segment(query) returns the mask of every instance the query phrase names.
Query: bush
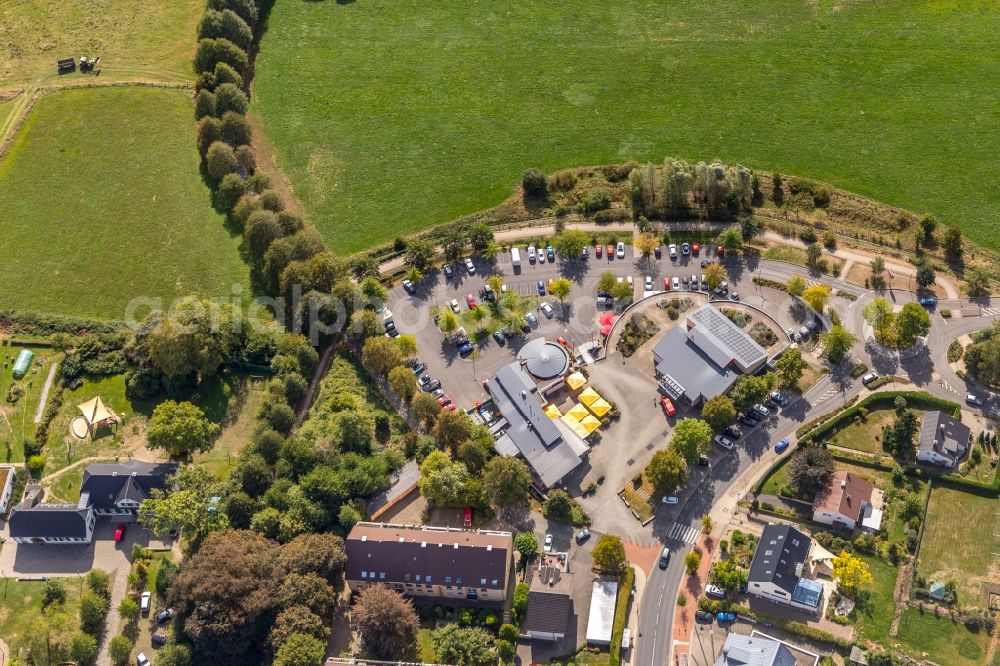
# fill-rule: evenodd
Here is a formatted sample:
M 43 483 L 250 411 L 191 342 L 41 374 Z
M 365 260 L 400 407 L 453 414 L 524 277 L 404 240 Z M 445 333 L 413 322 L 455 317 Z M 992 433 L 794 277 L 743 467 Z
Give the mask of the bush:
M 623 631 L 628 620 L 628 605 L 631 598 L 630 593 L 634 585 L 635 573 L 633 567 L 626 567 L 619 582 L 619 593 L 617 597 L 610 651 L 610 665 L 617 666 L 621 661 L 621 647 Z
M 255 154 L 249 145 L 241 145 L 235 151 L 235 157 L 241 168 L 245 172 L 252 173 L 256 168 L 256 161 Z
M 243 84 L 243 77 L 231 66 L 224 62 L 218 62 L 213 71 L 214 82 L 216 86 L 229 83 L 241 88 Z
M 203 159 L 206 157 L 209 147 L 216 142 L 222 140 L 222 121 L 213 116 L 207 116 L 200 119 L 197 126 L 197 141 L 199 153 Z
M 252 28 L 256 25 L 258 18 L 258 7 L 254 0 L 210 0 L 209 7 L 213 9 L 220 10 L 230 9 L 238 15 L 246 24 Z
M 206 165 L 209 175 L 217 181 L 221 180 L 224 176 L 237 170 L 238 164 L 232 147 L 221 141 L 215 141 L 209 148 L 206 155 Z
M 516 626 L 512 624 L 507 623 L 502 625 L 499 630 L 499 640 L 506 640 L 512 642 L 516 642 L 518 635 L 518 630 Z
M 113 663 L 119 666 L 123 666 L 128 662 L 134 644 L 129 638 L 121 635 L 112 638 L 108 645 L 108 649 L 109 655 Z
M 200 120 L 205 117 L 211 116 L 215 116 L 216 102 L 215 95 L 210 91 L 202 89 L 198 93 L 195 100 L 195 117 Z
M 247 187 L 246 181 L 237 173 L 227 173 L 221 180 L 216 193 L 218 205 L 224 210 L 228 211 L 233 209 L 239 199 L 246 193 Z
M 516 585 L 513 598 L 513 607 L 514 617 L 519 621 L 523 618 L 527 610 L 529 593 L 529 587 L 526 583 L 522 582 Z
M 528 169 L 522 173 L 522 187 L 526 198 L 544 199 L 547 195 L 548 189 L 548 182 L 545 174 L 536 169 Z
M 245 145 L 251 143 L 251 130 L 249 122 L 244 114 L 229 110 L 222 114 L 220 129 L 221 139 L 234 147 Z M 225 88 L 231 84 L 226 84 Z
M 610 190 L 599 187 L 588 192 L 581 202 L 581 209 L 585 215 L 591 215 L 598 211 L 610 208 L 612 201 L 612 196 Z
M 95 637 L 100 636 L 104 628 L 107 613 L 109 609 L 109 601 L 107 597 L 91 592 L 83 595 L 81 599 L 80 617 L 81 619 L 81 629 L 85 632 Z
M 577 182 L 577 176 L 575 170 L 568 169 L 557 172 L 551 175 L 548 180 L 548 186 L 550 190 L 557 191 L 567 191 L 573 189 Z
M 222 117 L 228 112 L 232 112 L 242 115 L 246 113 L 248 106 L 248 101 L 246 96 L 240 88 L 233 84 L 228 83 L 217 86 L 214 92 L 215 98 L 215 107 L 216 115 Z
M 40 479 L 46 463 L 46 459 L 44 455 L 37 454 L 29 457 L 26 464 L 31 477 L 35 479 Z
M 253 39 L 253 34 L 251 28 L 241 17 L 231 10 L 227 9 L 220 11 L 207 9 L 204 14 L 198 30 L 198 38 L 224 38 L 245 50 L 249 48 Z
M 241 74 L 246 71 L 248 64 L 248 57 L 246 52 L 228 40 L 223 38 L 214 39 L 210 38 L 199 40 L 193 64 L 196 73 L 212 72 L 219 62 L 225 63 Z

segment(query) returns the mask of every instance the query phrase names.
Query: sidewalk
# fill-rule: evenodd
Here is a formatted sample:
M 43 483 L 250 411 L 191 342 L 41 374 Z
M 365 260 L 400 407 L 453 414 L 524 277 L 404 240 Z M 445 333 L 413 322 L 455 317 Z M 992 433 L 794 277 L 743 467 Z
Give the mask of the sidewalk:
M 708 581 L 708 576 L 711 569 L 714 549 L 718 543 L 718 539 L 714 534 L 717 530 L 720 533 L 724 532 L 725 526 L 714 525 L 713 534 L 702 534 L 695 545 L 695 550 L 699 551 L 702 555 L 698 570 L 695 576 L 690 576 L 685 572 L 678 594 L 686 600 L 684 606 L 678 606 L 674 616 L 672 643 L 673 663 L 679 663 L 681 656 L 689 653 L 690 649 L 691 634 L 695 626 L 694 617 L 698 607 L 698 598 Z

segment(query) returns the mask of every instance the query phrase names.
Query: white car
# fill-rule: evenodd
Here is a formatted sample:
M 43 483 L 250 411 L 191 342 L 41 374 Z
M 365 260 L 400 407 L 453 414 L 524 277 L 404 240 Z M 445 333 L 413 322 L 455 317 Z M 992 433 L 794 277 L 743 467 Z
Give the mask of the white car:
M 545 252 L 543 248 L 539 247 L 536 254 L 537 259 L 538 263 L 543 264 L 546 260 Z
M 616 257 L 620 259 L 625 258 L 625 246 L 623 242 L 618 242 L 616 248 Z
M 144 591 L 140 597 L 140 611 L 144 616 L 150 612 L 151 600 L 151 591 Z
M 501 285 L 501 293 L 503 294 L 508 292 L 508 287 L 505 282 L 502 284 Z
M 551 306 L 546 302 L 542 302 L 540 306 L 541 311 L 546 317 L 551 318 L 554 316 L 554 312 Z
M 679 278 L 675 276 L 675 277 L 672 278 L 671 285 L 671 289 L 675 291 L 680 289 L 680 282 Z
M 474 264 L 470 258 L 465 258 L 465 265 L 468 272 L 471 275 L 475 274 L 476 270 Z
M 453 298 L 449 303 L 450 309 L 457 315 L 460 311 L 460 306 L 457 300 Z
M 664 496 L 662 499 L 662 503 L 666 505 L 677 505 L 679 502 L 679 498 L 675 496 Z
M 553 535 L 549 534 L 546 534 L 544 539 L 543 550 L 546 554 L 547 553 L 551 552 L 553 548 Z
M 630 275 L 626 277 L 627 281 L 630 286 L 633 286 L 634 284 L 633 280 L 633 276 Z
M 727 450 L 731 450 L 735 447 L 732 441 L 725 437 L 720 435 L 716 435 L 713 441 L 716 444 Z
M 136 657 L 136 662 L 137 666 L 151 666 L 151 663 L 147 657 L 143 653 L 139 653 Z
M 877 379 L 879 375 L 875 372 L 871 372 L 866 374 L 862 377 L 862 383 L 866 386 L 871 383 Z
M 669 251 L 669 255 L 671 259 L 677 259 L 677 245 L 675 244 L 670 244 L 668 247 Z
M 645 279 L 645 285 L 644 287 L 645 291 L 652 291 L 653 289 L 653 278 L 650 276 L 646 276 Z
M 536 261 L 536 250 L 534 246 L 527 246 L 527 253 L 528 261 L 532 263 Z
M 705 591 L 706 596 L 714 598 L 721 599 L 725 598 L 725 593 L 723 589 L 715 585 L 710 584 L 706 586 Z
M 760 415 L 760 417 L 767 417 L 770 413 L 768 408 L 758 403 L 752 406 L 753 411 Z
M 976 406 L 982 406 L 984 401 L 974 394 L 969 393 L 966 397 L 966 402 L 971 405 Z

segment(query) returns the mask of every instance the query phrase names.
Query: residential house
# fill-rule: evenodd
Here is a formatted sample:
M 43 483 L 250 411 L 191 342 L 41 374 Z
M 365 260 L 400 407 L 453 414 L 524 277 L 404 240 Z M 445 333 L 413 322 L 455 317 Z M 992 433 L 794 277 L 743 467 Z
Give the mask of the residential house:
M 942 466 L 953 470 L 969 449 L 972 437 L 971 430 L 959 421 L 941 411 L 932 411 L 924 414 L 919 437 L 917 461 Z
M 167 478 L 177 471 L 177 465 L 173 463 L 151 463 L 133 460 L 120 463 L 96 464 L 90 465 L 85 469 L 81 486 L 81 494 L 86 493 L 90 496 L 91 504 L 98 516 L 127 516 L 136 515 L 141 502 L 149 497 L 153 489 L 165 489 Z
M 520 626 L 521 635 L 531 640 L 547 641 L 551 642 L 561 640 L 571 633 L 575 633 L 575 616 L 572 595 L 573 575 L 568 569 L 568 558 L 565 554 L 546 555 L 540 559 L 530 583 L 528 607 Z
M 12 508 L 8 520 L 9 536 L 18 544 L 41 544 L 74 545 L 89 544 L 92 539 L 96 521 L 96 515 L 89 503 L 89 498 L 84 492 L 76 504 L 66 503 L 41 503 L 44 492 L 38 484 L 26 487 L 25 497 L 21 502 Z
M 544 489 L 556 486 L 583 462 L 583 458 L 589 454 L 589 446 L 561 421 L 547 416 L 538 397 L 537 385 L 518 363 L 511 363 L 499 369 L 495 376 L 487 382 L 488 391 L 506 423 L 506 428 L 496 428 L 495 450 L 501 455 L 522 457 L 533 473 L 539 485 Z
M 855 474 L 844 471 L 837 471 L 828 479 L 826 487 L 818 492 L 813 503 L 813 520 L 819 523 L 848 530 L 860 528 L 875 532 L 879 530 L 882 517 L 882 495 L 870 481 Z
M 730 632 L 727 636 L 720 655 L 715 662 L 715 666 L 797 666 L 797 659 L 790 649 L 780 641 L 760 636 L 751 636 Z
M 652 349 L 656 376 L 661 390 L 676 401 L 682 399 L 692 406 L 727 392 L 741 374 L 752 374 L 767 362 L 767 352 L 714 305 L 706 305 L 688 314 L 684 323 L 673 327 Z
M 821 609 L 823 594 L 823 584 L 803 576 L 808 572 L 811 538 L 789 525 L 769 524 L 764 529 L 750 568 L 748 580 L 748 592 L 754 596 L 815 613 Z
M 0 514 L 5 514 L 9 506 L 10 499 L 11 499 L 16 478 L 16 471 L 14 467 L 8 465 L 0 466 Z
M 350 589 L 356 593 L 372 585 L 384 585 L 412 597 L 474 601 L 478 603 L 501 604 L 508 596 L 513 547 L 512 534 L 505 531 L 467 530 L 453 528 L 360 522 L 351 531 L 346 540 L 347 562 L 345 576 Z

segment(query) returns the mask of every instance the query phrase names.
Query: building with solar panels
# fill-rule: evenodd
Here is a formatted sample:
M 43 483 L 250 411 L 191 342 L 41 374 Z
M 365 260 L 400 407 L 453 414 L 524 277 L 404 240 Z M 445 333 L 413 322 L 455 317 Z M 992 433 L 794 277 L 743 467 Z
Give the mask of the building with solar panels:
M 808 572 L 808 562 L 812 543 L 810 538 L 798 530 L 788 525 L 768 524 L 763 531 L 750 568 L 747 587 L 751 595 L 814 613 L 819 613 L 823 599 L 824 587 L 821 582 L 805 577 Z
M 662 391 L 675 400 L 682 400 L 693 406 L 727 392 L 741 374 L 752 374 L 764 366 L 768 358 L 765 350 L 715 306 L 706 305 L 687 315 L 685 321 L 671 329 L 654 347 L 653 352 L 657 380 Z

